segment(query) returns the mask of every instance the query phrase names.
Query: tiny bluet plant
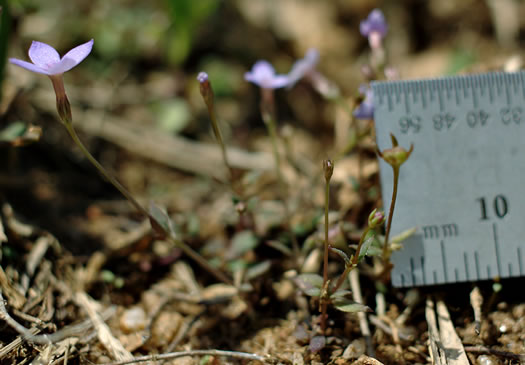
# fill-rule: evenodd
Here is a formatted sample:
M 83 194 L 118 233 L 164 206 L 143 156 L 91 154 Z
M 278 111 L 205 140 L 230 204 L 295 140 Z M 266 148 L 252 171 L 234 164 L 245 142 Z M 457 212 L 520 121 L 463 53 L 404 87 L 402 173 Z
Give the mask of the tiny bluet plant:
M 62 123 L 75 143 L 86 157 L 107 180 L 140 212 L 149 219 L 154 230 L 170 240 L 185 253 L 218 279 L 227 283 L 232 283 L 226 275 L 209 265 L 207 261 L 189 246 L 175 235 L 168 216 L 154 205 L 149 212 L 133 197 L 129 191 L 100 164 L 84 145 L 77 134 L 73 124 L 73 120 L 70 103 L 67 96 L 62 75 L 79 64 L 92 52 L 94 41 L 93 39 L 74 48 L 61 57 L 57 51 L 51 46 L 41 42 L 33 41 L 28 52 L 32 63 L 20 59 L 10 58 L 9 61 L 13 64 L 33 72 L 49 76 L 53 85 L 56 97 L 56 105 L 58 114 Z

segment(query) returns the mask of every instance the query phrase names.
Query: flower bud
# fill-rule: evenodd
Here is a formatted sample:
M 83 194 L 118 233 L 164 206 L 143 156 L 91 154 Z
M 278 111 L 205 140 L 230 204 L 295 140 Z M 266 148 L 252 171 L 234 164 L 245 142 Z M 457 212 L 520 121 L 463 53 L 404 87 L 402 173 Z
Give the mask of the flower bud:
M 325 178 L 326 182 L 330 181 L 331 178 L 333 173 L 334 165 L 332 160 L 326 159 L 328 160 L 323 160 L 323 167 Z
M 370 214 L 368 218 L 368 223 L 369 227 L 373 229 L 382 224 L 383 224 L 385 219 L 384 212 L 374 209 Z
M 214 95 L 213 90 L 209 81 L 207 73 L 204 72 L 200 72 L 197 77 L 198 82 L 199 80 L 200 86 L 200 92 L 208 108 L 212 108 L 214 99 Z

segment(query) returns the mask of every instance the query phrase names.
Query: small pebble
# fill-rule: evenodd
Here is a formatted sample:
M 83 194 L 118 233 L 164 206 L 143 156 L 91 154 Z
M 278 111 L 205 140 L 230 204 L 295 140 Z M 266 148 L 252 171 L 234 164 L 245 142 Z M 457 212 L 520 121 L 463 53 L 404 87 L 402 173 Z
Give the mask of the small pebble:
M 487 355 L 480 355 L 477 359 L 477 364 L 480 365 L 497 365 L 497 364 L 492 358 Z
M 145 328 L 146 324 L 146 314 L 141 307 L 132 307 L 134 308 L 127 309 L 122 315 L 120 319 L 120 323 L 121 329 L 125 332 L 129 333 L 135 331 L 139 331 Z

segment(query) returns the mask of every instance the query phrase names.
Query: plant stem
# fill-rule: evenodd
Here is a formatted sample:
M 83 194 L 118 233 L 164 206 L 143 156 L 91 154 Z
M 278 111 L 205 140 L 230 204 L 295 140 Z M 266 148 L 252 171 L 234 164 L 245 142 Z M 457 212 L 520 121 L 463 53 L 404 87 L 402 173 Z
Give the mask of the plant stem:
M 234 187 L 234 175 L 233 170 L 230 164 L 227 156 L 226 149 L 219 126 L 219 122 L 213 107 L 208 107 L 208 110 L 213 130 L 218 143 L 220 145 L 223 161 L 230 174 L 229 178 L 232 185 L 232 190 Z
M 284 180 L 281 169 L 281 162 L 278 149 L 278 138 L 275 120 L 275 111 L 273 93 L 273 89 L 262 89 L 261 112 L 262 118 L 270 137 L 272 145 L 272 150 L 275 162 L 275 168 L 278 180 L 280 191 L 280 198 L 284 206 L 286 218 L 286 224 L 291 236 L 293 250 L 296 255 L 299 255 L 299 244 L 291 226 L 291 213 L 286 199 L 287 193 L 287 186 Z
M 126 188 L 107 172 L 107 171 L 92 155 L 79 138 L 72 124 L 64 122 L 64 124 L 68 132 L 75 143 L 86 157 L 107 180 L 141 213 L 150 219 L 153 219 L 146 209 L 136 201 Z M 201 267 L 209 272 L 219 280 L 228 284 L 232 284 L 231 280 L 223 273 L 209 265 L 207 261 L 183 241 L 165 232 L 167 237 L 188 256 L 198 263 Z
M 328 231 L 329 233 L 329 206 L 330 188 L 329 179 L 326 179 L 325 190 L 325 225 L 324 229 L 325 233 L 324 247 L 323 270 L 323 288 L 326 288 L 328 294 L 330 294 L 327 287 L 328 277 L 328 266 L 329 244 Z M 323 334 L 325 334 L 326 328 L 326 320 L 327 302 L 327 298 L 323 298 L 321 295 L 321 327 Z M 323 294 L 325 291 L 323 289 Z
M 393 166 L 393 190 L 392 195 L 387 224 L 386 228 L 385 237 L 383 248 L 383 259 L 386 263 L 389 260 L 391 252 L 390 253 L 388 242 L 389 244 L 389 238 L 393 216 L 397 195 L 399 175 L 399 167 Z
M 150 216 L 144 207 L 137 202 L 124 186 L 119 183 L 116 179 L 109 174 L 106 170 L 92 155 L 81 141 L 78 136 L 72 124 L 70 123 L 63 123 L 71 137 L 75 143 L 81 150 L 84 155 L 109 182 L 139 211 L 147 217 Z

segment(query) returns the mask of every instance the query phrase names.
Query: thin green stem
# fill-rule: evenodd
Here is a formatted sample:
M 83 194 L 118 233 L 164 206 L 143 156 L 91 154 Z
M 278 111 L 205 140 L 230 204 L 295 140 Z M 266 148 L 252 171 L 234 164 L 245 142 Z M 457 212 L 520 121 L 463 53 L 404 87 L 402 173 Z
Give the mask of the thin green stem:
M 387 224 L 386 228 L 385 237 L 383 248 L 383 259 L 386 263 L 389 260 L 390 256 L 389 242 L 389 238 L 393 216 L 397 195 L 398 188 L 399 172 L 399 167 L 393 166 L 393 190 L 392 195 Z
M 324 230 L 325 235 L 324 246 L 324 252 L 323 275 L 323 285 L 325 285 L 328 280 L 328 266 L 329 244 L 329 240 L 328 236 L 329 232 L 329 202 L 330 186 L 329 181 L 326 181 L 325 188 L 325 208 L 324 217 L 325 221 Z
M 274 156 L 275 164 L 275 168 L 277 176 L 280 189 L 281 200 L 284 204 L 286 219 L 286 223 L 290 231 L 293 249 L 295 254 L 299 254 L 299 245 L 296 236 L 292 229 L 291 224 L 291 215 L 290 210 L 288 204 L 286 200 L 287 192 L 287 186 L 284 180 L 281 169 L 281 160 L 279 155 L 278 146 L 278 138 L 276 124 L 273 116 L 262 108 L 262 115 L 264 123 L 269 133 L 272 145 L 272 151 Z
M 325 190 L 325 212 L 324 216 L 325 220 L 324 229 L 325 236 L 324 245 L 323 270 L 323 288 L 326 288 L 327 290 L 326 294 L 329 294 L 327 286 L 328 280 L 328 266 L 329 244 L 329 206 L 330 188 L 329 179 L 326 179 Z M 326 324 L 327 298 L 321 297 L 321 329 L 324 335 L 325 334 L 326 328 Z M 325 292 L 323 289 L 323 293 Z
M 216 115 L 215 111 L 213 107 L 208 107 L 209 114 L 213 130 L 218 143 L 220 145 L 223 161 L 230 174 L 229 178 L 233 188 L 234 180 L 233 182 L 234 177 L 233 170 L 230 164 L 227 156 L 226 149 L 219 126 L 219 121 Z
M 137 202 L 124 186 L 121 185 L 115 178 L 111 176 L 101 164 L 95 159 L 82 142 L 79 138 L 72 124 L 70 123 L 63 123 L 71 137 L 75 143 L 81 150 L 86 157 L 107 180 L 132 204 L 135 208 L 147 217 L 149 217 L 149 214 L 145 208 Z
M 181 249 L 184 253 L 195 261 L 204 269 L 214 276 L 219 280 L 229 285 L 233 285 L 233 282 L 224 274 L 220 271 L 211 266 L 200 254 L 195 251 L 188 245 L 184 242 L 177 238 L 170 235 L 168 237 L 171 242 Z
M 331 292 L 333 293 L 337 291 L 342 285 L 343 284 L 345 279 L 348 275 L 352 269 L 353 269 L 357 266 L 361 249 L 367 235 L 371 229 L 370 227 L 369 228 L 368 226 L 362 234 L 355 253 L 352 259 L 351 264 L 346 266 L 344 271 L 339 278 L 335 286 L 332 290 Z
M 65 127 L 75 143 L 86 157 L 109 182 L 139 211 L 145 216 L 152 219 L 151 215 L 147 212 L 145 208 L 136 201 L 126 188 L 107 172 L 105 168 L 96 160 L 81 141 L 78 136 L 72 124 L 64 122 Z M 200 255 L 189 246 L 178 238 L 174 237 L 167 232 L 165 232 L 167 237 L 171 240 L 174 245 L 178 247 L 188 256 L 198 263 L 201 267 L 209 272 L 219 280 L 231 285 L 232 282 L 225 274 L 214 268 Z

